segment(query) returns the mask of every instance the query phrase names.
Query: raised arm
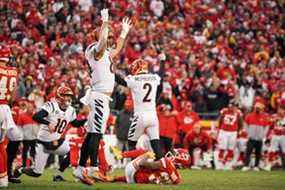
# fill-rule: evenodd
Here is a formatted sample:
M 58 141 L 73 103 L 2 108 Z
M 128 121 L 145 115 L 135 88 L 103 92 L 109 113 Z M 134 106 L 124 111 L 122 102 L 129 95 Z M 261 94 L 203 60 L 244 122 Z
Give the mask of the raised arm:
M 95 57 L 98 57 L 95 55 L 99 54 L 104 51 L 107 47 L 107 42 L 109 29 L 108 18 L 109 18 L 108 9 L 105 9 L 101 10 L 101 18 L 103 22 L 99 33 L 99 37 L 98 44 L 95 52 L 94 53 Z
M 128 17 L 125 17 L 122 22 L 122 31 L 119 38 L 118 39 L 116 43 L 116 48 L 110 52 L 112 53 L 110 54 L 111 58 L 113 58 L 119 55 L 119 54 L 124 46 L 125 40 L 129 31 L 132 26 L 131 21 Z

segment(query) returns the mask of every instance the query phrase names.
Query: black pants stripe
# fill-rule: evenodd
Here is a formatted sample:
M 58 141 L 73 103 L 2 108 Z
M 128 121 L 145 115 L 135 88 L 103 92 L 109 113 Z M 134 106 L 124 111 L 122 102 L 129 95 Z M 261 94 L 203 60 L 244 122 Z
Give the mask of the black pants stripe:
M 245 166 L 249 166 L 250 162 L 251 155 L 253 151 L 254 149 L 255 151 L 255 167 L 258 167 L 259 165 L 260 160 L 261 156 L 262 147 L 263 145 L 262 141 L 255 140 L 251 139 L 249 139 L 247 143 L 246 153 L 245 162 Z

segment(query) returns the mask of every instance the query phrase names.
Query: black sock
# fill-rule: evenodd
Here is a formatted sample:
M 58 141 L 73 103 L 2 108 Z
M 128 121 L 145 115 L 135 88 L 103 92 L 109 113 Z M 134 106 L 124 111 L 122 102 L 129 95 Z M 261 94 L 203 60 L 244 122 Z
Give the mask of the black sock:
M 160 145 L 160 141 L 159 139 L 155 139 L 150 141 L 151 145 L 152 148 L 155 154 L 156 160 L 158 160 L 163 157 L 163 155 Z
M 90 140 L 88 144 L 88 148 L 90 159 L 90 166 L 95 167 L 99 166 L 98 165 L 97 160 L 99 145 L 100 141 L 102 137 L 102 134 L 94 133 L 89 133 L 91 137 L 90 136 Z
M 70 164 L 70 153 L 68 153 L 63 159 L 60 164 L 59 170 L 60 172 L 64 172 L 64 171 Z
M 15 158 L 16 158 L 18 149 L 21 142 L 22 141 L 9 141 L 8 145 L 7 146 L 7 171 L 8 177 L 11 177 L 12 175 L 12 165 Z
M 128 149 L 129 151 L 137 149 L 136 148 L 137 141 L 134 141 L 128 140 Z
M 89 157 L 88 145 L 90 140 L 90 136 L 89 133 L 88 133 L 85 138 L 80 151 L 80 157 L 79 166 L 86 167 L 86 164 Z

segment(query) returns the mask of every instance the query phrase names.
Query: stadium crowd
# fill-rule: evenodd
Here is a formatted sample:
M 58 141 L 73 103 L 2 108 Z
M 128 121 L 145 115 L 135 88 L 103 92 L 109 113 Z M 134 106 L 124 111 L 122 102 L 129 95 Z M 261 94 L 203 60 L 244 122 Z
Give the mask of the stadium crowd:
M 161 134 L 165 150 L 171 150 L 172 143 L 183 145 L 184 136 L 190 132 L 197 120 L 204 119 L 216 119 L 223 108 L 227 107 L 230 102 L 241 109 L 243 115 L 251 113 L 255 104 L 262 104 L 263 110 L 267 115 L 276 113 L 285 90 L 285 33 L 284 2 L 280 0 L 245 0 L 241 1 L 227 0 L 147 0 L 140 1 L 130 0 L 109 0 L 105 1 L 87 0 L 1 0 L 0 4 L 0 43 L 11 47 L 14 63 L 18 66 L 20 74 L 17 96 L 17 101 L 14 106 L 14 111 L 19 108 L 22 115 L 31 112 L 31 105 L 36 110 L 40 108 L 44 102 L 54 96 L 55 89 L 62 84 L 69 84 L 76 96 L 74 103 L 79 108 L 78 98 L 82 97 L 90 81 L 89 69 L 84 56 L 84 49 L 96 38 L 95 34 L 100 23 L 99 12 L 103 7 L 109 7 L 112 19 L 110 46 L 120 30 L 119 23 L 124 15 L 131 16 L 134 26 L 129 35 L 127 44 L 119 59 L 115 60 L 117 72 L 124 76 L 128 74 L 128 65 L 140 56 L 149 62 L 152 72 L 158 73 L 163 78 L 162 93 L 157 99 L 161 129 Z M 130 106 L 130 95 L 127 89 L 118 85 L 113 95 L 113 116 L 110 120 L 110 125 L 115 125 L 115 118 L 120 117 L 126 106 Z M 202 147 L 207 151 L 217 139 L 217 134 L 205 134 L 204 139 L 211 138 L 211 143 Z

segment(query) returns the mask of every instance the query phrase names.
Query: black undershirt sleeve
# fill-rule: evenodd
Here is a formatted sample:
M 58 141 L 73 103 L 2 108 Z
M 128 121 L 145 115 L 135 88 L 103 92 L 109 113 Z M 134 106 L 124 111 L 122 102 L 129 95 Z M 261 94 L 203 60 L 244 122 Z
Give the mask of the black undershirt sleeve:
M 115 75 L 115 79 L 116 83 L 118 83 L 120 85 L 127 87 L 127 83 L 126 82 L 120 75 L 116 74 Z
M 41 110 L 33 115 L 32 119 L 38 123 L 48 125 L 50 125 L 48 124 L 51 123 L 44 118 L 48 116 L 48 112 L 46 110 L 42 109 Z
M 78 120 L 76 119 L 70 122 L 70 124 L 74 127 L 78 128 L 84 125 L 87 120 L 87 119 Z

